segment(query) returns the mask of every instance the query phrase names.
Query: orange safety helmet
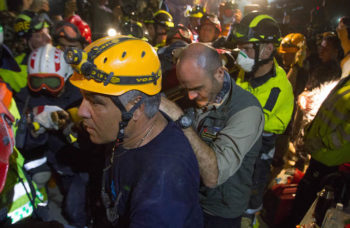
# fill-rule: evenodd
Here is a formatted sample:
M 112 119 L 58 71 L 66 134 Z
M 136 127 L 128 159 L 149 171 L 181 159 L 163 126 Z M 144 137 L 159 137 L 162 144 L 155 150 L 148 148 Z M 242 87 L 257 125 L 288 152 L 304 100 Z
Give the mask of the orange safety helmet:
M 124 134 L 124 129 L 132 117 L 133 113 L 143 102 L 143 97 L 128 111 L 117 97 L 129 91 L 137 90 L 151 96 L 158 94 L 161 90 L 161 82 L 162 76 L 160 62 L 156 52 L 150 44 L 143 40 L 127 36 L 109 37 L 110 36 L 99 39 L 87 46 L 84 51 L 73 48 L 68 48 L 65 52 L 65 58 L 67 62 L 71 64 L 76 71 L 70 79 L 70 82 L 75 86 L 83 90 L 113 96 L 112 100 L 122 113 L 122 119 L 119 123 L 119 130 L 117 138 L 117 143 L 123 142 Z
M 306 39 L 304 35 L 299 33 L 290 33 L 283 38 L 281 43 L 279 49 L 278 48 L 279 53 L 295 53 L 299 50 L 299 46 L 304 42 L 306 41 Z
M 148 95 L 154 95 L 160 92 L 161 88 L 161 79 L 162 77 L 160 63 L 156 52 L 151 45 L 144 41 L 133 37 L 123 36 L 115 37 L 104 37 L 88 45 L 84 50 L 70 49 L 72 51 L 66 51 L 65 58 L 67 62 L 71 64 L 76 71 L 70 79 L 70 82 L 75 86 L 84 90 L 114 96 L 118 96 L 132 90 L 138 90 Z

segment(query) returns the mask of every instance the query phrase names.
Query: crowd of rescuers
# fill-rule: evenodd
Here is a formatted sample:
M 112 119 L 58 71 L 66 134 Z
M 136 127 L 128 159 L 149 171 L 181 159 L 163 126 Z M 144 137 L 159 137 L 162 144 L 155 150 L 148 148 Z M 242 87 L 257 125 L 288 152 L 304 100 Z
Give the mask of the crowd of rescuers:
M 62 9 L 47 0 L 23 0 L 17 5 L 10 1 L 1 3 L 0 48 L 1 115 L 5 118 L 1 122 L 0 136 L 8 138 L 1 145 L 0 168 L 0 225 L 7 227 L 210 227 L 253 227 L 256 223 L 256 216 L 263 208 L 263 196 L 273 175 L 272 166 L 277 170 L 289 165 L 303 170 L 310 164 L 297 195 L 290 217 L 292 221 L 282 221 L 284 227 L 297 225 L 323 186 L 317 185 L 322 178 L 350 160 L 346 152 L 349 147 L 348 119 L 335 120 L 321 113 L 330 110 L 337 110 L 336 117 L 347 116 L 349 77 L 349 17 L 342 17 L 336 31 L 323 31 L 312 37 L 299 31 L 281 35 L 282 24 L 263 10 L 242 13 L 238 5 L 230 1 L 223 2 L 214 10 L 198 4 L 178 14 L 179 8 L 171 4 L 144 2 L 137 8 L 130 3 L 117 4 L 113 1 L 82 2 L 74 0 L 62 1 Z M 312 97 L 316 90 L 324 94 L 322 100 Z M 59 209 L 54 210 L 52 202 L 57 200 Z M 285 163 L 286 159 L 293 160 L 295 164 Z M 52 200 L 57 193 L 62 199 Z M 304 127 L 312 121 L 312 129 Z M 309 200 L 302 202 L 302 196 L 307 196 Z M 321 172 L 320 177 L 314 178 L 316 172 Z M 311 27 L 314 34 L 317 26 Z M 309 194 L 304 191 L 313 188 Z

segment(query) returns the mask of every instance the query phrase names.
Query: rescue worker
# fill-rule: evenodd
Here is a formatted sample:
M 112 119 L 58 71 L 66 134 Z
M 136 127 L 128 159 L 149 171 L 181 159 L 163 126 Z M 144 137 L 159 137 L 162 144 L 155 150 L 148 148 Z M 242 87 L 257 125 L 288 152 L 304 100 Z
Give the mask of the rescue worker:
M 194 36 L 194 41 L 197 41 L 198 35 L 198 31 L 200 24 L 200 20 L 204 15 L 206 13 L 206 9 L 202 6 L 198 5 L 195 5 L 187 12 L 189 20 L 187 27 L 189 28 Z
M 65 48 L 70 47 L 83 48 L 89 44 L 88 40 L 90 37 L 90 43 L 91 41 L 91 31 L 89 34 L 87 31 L 83 37 L 79 29 L 74 24 L 64 21 L 59 21 L 53 28 L 53 44 L 57 47 L 62 50 L 65 50 Z
M 220 22 L 217 17 L 216 15 L 210 14 L 205 14 L 202 18 L 201 17 L 200 24 L 198 32 L 198 41 L 200 42 L 207 43 L 211 43 L 217 40 L 219 37 L 221 33 L 221 27 Z
M 74 116 L 82 99 L 78 89 L 69 83 L 68 78 L 72 75 L 73 71 L 70 65 L 65 62 L 63 52 L 49 44 L 35 50 L 30 54 L 28 62 L 28 86 L 22 89 L 15 97 L 17 104 L 22 116 L 19 126 L 20 131 L 17 133 L 16 144 L 25 158 L 24 168 L 28 172 L 39 188 L 45 188 L 51 177 L 52 173 L 56 174 L 56 184 L 60 186 L 62 193 L 65 197 L 62 209 L 67 215 L 66 218 L 70 224 L 79 227 L 84 227 L 86 224 L 87 216 L 84 206 L 86 188 L 88 177 L 80 168 L 88 157 L 88 152 L 82 152 L 80 144 L 77 140 L 77 133 L 73 130 L 75 126 L 74 120 L 79 121 Z M 75 157 L 79 157 L 83 153 L 80 166 L 76 164 L 72 165 Z M 70 194 L 74 194 L 75 191 L 81 193 L 75 197 L 73 201 L 70 198 Z M 84 144 L 90 144 L 87 140 Z
M 161 64 L 163 76 L 162 85 L 162 91 L 166 91 L 170 89 L 174 89 L 175 87 L 179 86 L 176 76 L 174 50 L 184 47 L 193 42 L 193 36 L 191 32 L 188 28 L 181 24 L 180 24 L 170 29 L 167 35 L 167 39 L 166 43 L 167 45 L 158 50 L 157 54 L 158 54 Z
M 184 112 L 179 107 L 169 100 L 162 98 L 161 110 L 168 114 L 173 120 L 177 120 L 194 149 L 199 165 L 202 183 L 200 190 L 200 201 L 204 214 L 204 227 L 212 228 L 217 227 L 225 228 L 240 227 L 242 214 L 248 205 L 255 161 L 261 146 L 261 136 L 264 125 L 264 119 L 261 107 L 258 101 L 253 95 L 239 87 L 226 71 L 222 64 L 220 56 L 215 49 L 202 43 L 194 43 L 187 46 L 181 53 L 176 66 L 176 74 L 181 86 L 186 90 L 188 98 L 196 105 Z
M 96 41 L 86 47 L 85 51 L 74 49 L 66 50 L 66 59 L 76 70 L 70 80 L 72 84 L 80 89 L 83 97 L 78 113 L 83 119 L 83 124 L 92 142 L 99 144 L 110 144 L 102 181 L 102 200 L 106 210 L 107 219 L 111 222 L 114 227 L 130 227 L 134 226 L 153 227 L 202 227 L 203 221 L 198 198 L 199 184 L 199 172 L 197 162 L 189 143 L 178 126 L 159 111 L 161 83 L 162 78 L 159 60 L 155 51 L 147 42 L 132 37 L 122 36 L 106 37 Z
M 282 61 L 282 66 L 287 73 L 287 77 L 291 83 L 293 88 L 294 93 L 294 97 L 298 97 L 298 96 L 304 89 L 306 85 L 308 78 L 308 73 L 304 67 L 304 61 L 306 57 L 306 50 L 307 48 L 306 43 L 306 39 L 304 35 L 299 33 L 290 33 L 283 38 L 279 47 L 278 52 L 281 57 Z
M 349 134 L 350 136 L 349 127 L 350 123 L 348 118 L 349 110 L 350 77 L 349 75 L 341 79 L 322 104 L 314 119 L 305 133 L 305 150 L 311 154 L 311 158 L 309 166 L 303 178 L 299 183 L 298 188 L 291 213 L 288 220 L 288 227 L 295 227 L 301 220 L 313 202 L 316 198 L 317 194 L 324 186 L 321 185 L 323 178 L 329 174 L 337 171 L 342 164 L 350 162 L 350 155 L 349 151 L 350 145 Z M 349 43 L 350 38 L 349 34 L 350 22 L 348 17 L 340 20 L 337 28 L 337 32 L 342 44 Z M 349 61 L 346 55 L 341 63 L 345 64 Z M 348 50 L 345 48 L 344 53 Z M 347 47 L 345 44 L 343 48 Z
M 222 33 L 221 34 L 226 37 L 229 33 L 231 26 L 233 26 L 235 24 L 239 24 L 242 18 L 242 14 L 239 8 L 238 9 L 238 4 L 237 4 L 229 0 L 224 3 L 221 3 L 219 9 L 219 18 L 221 25 L 222 29 Z
M 154 47 L 159 48 L 165 46 L 166 42 L 167 34 L 167 30 L 168 32 L 170 28 L 174 27 L 173 18 L 170 13 L 164 10 L 158 10 L 157 12 L 153 14 L 153 16 L 151 20 L 145 20 L 144 22 L 148 31 L 150 39 L 150 41 L 149 41 Z
M 256 11 L 245 16 L 239 25 L 234 27 L 232 31 L 233 41 L 237 43 L 237 47 L 245 53 L 240 52 L 236 60 L 238 65 L 242 68 L 238 73 L 236 83 L 244 89 L 252 93 L 259 101 L 263 108 L 265 119 L 265 123 L 263 137 L 263 145 L 255 165 L 255 169 L 253 179 L 254 185 L 252 190 L 252 194 L 249 206 L 246 211 L 246 217 L 249 223 L 253 222 L 255 213 L 262 209 L 262 199 L 270 174 L 270 167 L 275 151 L 275 142 L 277 135 L 284 133 L 291 119 L 294 103 L 293 90 L 284 70 L 278 64 L 274 57 L 276 53 L 276 49 L 281 41 L 281 36 L 279 27 L 274 18 Z M 244 223 L 247 223 L 245 218 Z
M 294 149 L 294 144 L 289 141 L 295 141 L 296 135 L 300 133 L 303 124 L 302 117 L 302 112 L 297 105 L 298 96 L 304 91 L 310 74 L 309 70 L 310 66 L 308 61 L 306 60 L 307 54 L 306 38 L 303 34 L 297 33 L 290 33 L 283 38 L 278 49 L 278 53 L 282 61 L 281 65 L 287 73 L 287 76 L 293 88 L 293 92 L 295 100 L 295 111 L 292 117 L 292 119 L 285 133 L 281 135 L 277 138 L 276 147 L 277 154 L 274 158 L 274 167 L 276 170 L 272 171 L 276 173 L 283 168 L 284 160 L 296 160 L 295 167 L 303 171 L 306 156 L 299 151 Z M 283 159 L 285 155 L 287 159 Z
M 15 22 L 14 29 L 17 35 L 18 44 L 19 43 L 23 42 L 23 48 L 20 55 L 15 58 L 16 61 L 20 67 L 21 71 L 19 72 L 15 72 L 3 69 L 0 70 L 1 76 L 5 82 L 9 83 L 11 87 L 15 92 L 19 92 L 21 89 L 27 85 L 27 65 L 28 57 L 31 51 L 41 46 L 51 42 L 51 38 L 49 34 L 49 28 L 51 21 L 45 13 L 40 14 L 36 14 L 30 11 L 24 11 L 19 15 L 18 15 Z
M 329 81 L 339 79 L 341 75 L 341 68 L 339 63 L 341 59 L 339 58 L 342 54 L 340 40 L 334 32 L 325 32 L 318 35 L 317 48 L 317 53 L 311 54 L 306 61 L 310 62 L 310 75 L 306 87 L 307 90 L 311 90 L 315 88 L 319 87 Z
M 28 221 L 29 217 L 40 219 L 49 219 L 43 216 L 43 208 L 47 203 L 46 191 L 41 192 L 33 181 L 29 177 L 23 166 L 24 158 L 15 146 L 15 139 L 17 128 L 15 122 L 19 121 L 20 117 L 16 104 L 12 96 L 12 92 L 6 83 L 0 80 L 0 140 L 0 208 L 0 227 L 9 227 L 13 224 L 26 220 L 27 227 L 33 227 L 40 224 L 38 222 Z M 1 25 L 0 27 L 0 48 L 4 49 L 0 53 L 0 68 L 15 71 L 20 68 L 10 53 L 5 53 L 10 50 L 4 48 Z M 49 223 L 50 227 L 62 227 L 55 223 Z
M 52 30 L 53 44 L 57 47 L 63 50 L 67 47 L 72 47 L 83 48 L 88 45 L 91 41 L 91 30 L 88 24 L 84 21 L 78 15 L 74 15 L 70 17 L 65 21 L 60 21 L 55 24 Z
M 140 22 L 135 21 L 131 20 L 128 20 L 121 22 L 120 27 L 121 35 L 126 35 L 131 36 L 148 41 L 149 37 L 148 31 L 147 30 L 144 25 Z

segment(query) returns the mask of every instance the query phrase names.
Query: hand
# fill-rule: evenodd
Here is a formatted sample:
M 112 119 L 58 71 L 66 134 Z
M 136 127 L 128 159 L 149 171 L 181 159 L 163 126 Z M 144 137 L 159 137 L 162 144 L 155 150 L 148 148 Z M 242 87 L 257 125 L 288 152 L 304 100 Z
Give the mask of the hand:
M 69 114 L 61 108 L 57 106 L 54 106 L 47 105 L 43 106 L 38 106 L 33 109 L 33 114 L 34 116 L 33 121 L 38 123 L 42 127 L 46 129 L 47 130 L 58 130 L 64 127 L 68 121 L 69 119 Z
M 174 121 L 180 118 L 184 113 L 179 106 L 178 107 L 175 103 L 164 97 L 161 97 L 160 110 L 164 112 L 166 114 Z
M 54 124 L 60 129 L 64 128 L 67 124 L 69 122 L 70 118 L 69 114 L 64 110 L 59 111 L 53 112 L 51 114 L 51 118 Z
M 50 11 L 49 2 L 48 1 L 44 1 L 41 3 L 40 10 L 46 11 L 44 12 L 49 12 Z

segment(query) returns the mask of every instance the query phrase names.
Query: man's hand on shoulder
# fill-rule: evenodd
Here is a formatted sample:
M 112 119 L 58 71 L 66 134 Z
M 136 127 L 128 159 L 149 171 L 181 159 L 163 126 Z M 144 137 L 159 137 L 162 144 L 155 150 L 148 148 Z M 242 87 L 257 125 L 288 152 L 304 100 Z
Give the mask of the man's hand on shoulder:
M 180 107 L 175 104 L 175 103 L 164 97 L 161 97 L 160 110 L 168 115 L 171 119 L 175 121 L 176 120 L 180 118 L 184 113 Z

